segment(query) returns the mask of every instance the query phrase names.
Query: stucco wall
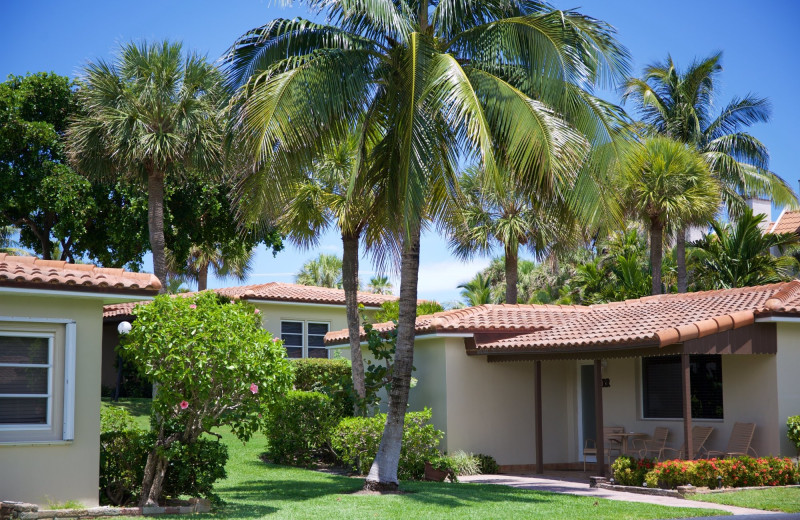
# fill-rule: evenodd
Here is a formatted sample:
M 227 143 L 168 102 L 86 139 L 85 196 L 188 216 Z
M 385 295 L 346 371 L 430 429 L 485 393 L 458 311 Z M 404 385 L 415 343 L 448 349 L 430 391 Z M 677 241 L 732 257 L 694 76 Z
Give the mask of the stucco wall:
M 52 296 L 31 297 L 0 293 L 0 316 L 39 317 L 76 320 L 76 380 L 74 430 L 74 441 L 49 445 L 0 444 L 0 499 L 23 501 L 45 505 L 49 502 L 63 502 L 74 499 L 85 506 L 96 506 L 98 501 L 99 457 L 99 421 L 100 399 L 102 302 L 98 299 L 74 299 Z
M 280 334 L 280 321 L 285 320 L 297 320 L 326 322 L 330 323 L 330 332 L 347 328 L 346 313 L 345 306 L 321 306 L 291 303 L 254 302 L 253 305 L 261 311 L 263 317 L 262 321 L 264 328 L 279 338 Z M 368 309 L 364 312 L 370 318 L 375 315 L 376 310 Z
M 800 323 L 792 323 L 782 322 L 777 324 L 778 342 L 778 352 L 776 361 L 777 399 L 777 430 L 782 453 L 788 455 L 795 455 L 798 451 L 786 436 L 787 429 L 786 420 L 789 416 L 800 415 Z

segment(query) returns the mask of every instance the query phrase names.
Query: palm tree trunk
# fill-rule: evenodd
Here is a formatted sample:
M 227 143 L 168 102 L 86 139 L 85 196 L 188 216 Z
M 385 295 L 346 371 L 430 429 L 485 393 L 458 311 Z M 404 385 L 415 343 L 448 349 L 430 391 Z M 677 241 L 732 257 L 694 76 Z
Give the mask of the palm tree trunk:
M 209 263 L 204 263 L 198 271 L 197 282 L 198 280 L 198 291 L 202 291 L 206 290 L 208 285 L 208 281 Z
M 651 291 L 652 295 L 661 294 L 661 273 L 663 253 L 663 226 L 658 219 L 651 219 L 650 238 L 650 255 L 652 282 Z
M 160 293 L 166 292 L 167 279 L 167 271 L 165 250 L 164 225 L 164 175 L 152 171 L 148 173 L 148 224 L 150 244 L 153 257 L 154 274 L 158 278 L 162 285 Z
M 678 293 L 685 293 L 688 289 L 688 277 L 686 263 L 686 252 L 685 248 L 686 240 L 686 227 L 682 227 L 677 231 L 676 244 L 677 272 L 677 289 Z
M 506 289 L 505 302 L 508 304 L 517 304 L 518 292 L 517 288 L 518 280 L 518 246 L 508 245 L 505 246 L 505 267 Z
M 342 279 L 345 296 L 346 311 L 351 353 L 351 370 L 354 389 L 357 399 L 362 401 L 354 403 L 354 411 L 357 416 L 363 413 L 362 404 L 366 395 L 365 386 L 365 375 L 361 349 L 360 330 L 357 295 L 358 285 L 357 281 L 359 245 L 359 236 L 342 234 L 343 249 L 342 268 Z
M 393 368 L 392 379 L 386 423 L 377 454 L 365 482 L 365 490 L 393 491 L 398 489 L 397 471 L 399 462 L 413 363 L 420 245 L 420 221 L 414 227 L 407 233 L 401 260 L 401 273 L 397 343 Z

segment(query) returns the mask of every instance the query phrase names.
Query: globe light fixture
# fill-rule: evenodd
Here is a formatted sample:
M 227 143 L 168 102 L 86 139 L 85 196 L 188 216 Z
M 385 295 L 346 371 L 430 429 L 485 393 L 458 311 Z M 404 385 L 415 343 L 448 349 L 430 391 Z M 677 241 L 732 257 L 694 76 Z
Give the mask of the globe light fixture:
M 131 331 L 132 327 L 131 323 L 130 323 L 126 321 L 121 321 L 123 322 L 120 322 L 117 328 L 119 334 L 121 335 L 125 335 L 129 333 Z

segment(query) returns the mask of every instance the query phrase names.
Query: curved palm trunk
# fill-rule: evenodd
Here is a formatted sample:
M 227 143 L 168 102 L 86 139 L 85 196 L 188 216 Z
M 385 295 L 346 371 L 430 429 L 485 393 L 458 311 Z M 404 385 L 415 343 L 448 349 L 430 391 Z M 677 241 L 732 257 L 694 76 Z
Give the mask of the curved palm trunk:
M 505 267 L 506 289 L 505 302 L 508 304 L 516 304 L 518 297 L 518 247 L 510 245 L 505 245 Z
M 652 282 L 651 291 L 652 295 L 661 294 L 661 275 L 663 252 L 663 226 L 657 218 L 651 219 L 650 238 L 650 255 Z
M 393 491 L 398 489 L 397 473 L 403 436 L 404 422 L 408 400 L 412 367 L 415 331 L 417 294 L 419 267 L 420 235 L 419 222 L 416 227 L 409 232 L 402 252 L 399 308 L 398 331 L 387 418 L 378 451 L 365 482 L 365 489 L 381 491 Z
M 688 276 L 686 264 L 686 229 L 682 226 L 678 231 L 676 241 L 677 274 L 677 289 L 678 293 L 685 293 L 688 289 Z
M 154 274 L 158 278 L 162 285 L 160 293 L 166 292 L 167 281 L 166 279 L 167 271 L 165 249 L 164 226 L 164 175 L 158 173 L 150 172 L 148 175 L 148 225 L 150 244 L 153 257 Z
M 358 284 L 357 280 L 358 262 L 359 236 L 342 234 L 343 249 L 342 268 L 342 279 L 345 296 L 347 321 L 349 333 L 351 356 L 351 368 L 354 390 L 358 399 L 362 400 L 366 397 L 365 384 L 365 375 L 361 349 L 360 330 L 357 295 Z M 357 416 L 363 413 L 360 403 L 356 401 L 354 411 Z

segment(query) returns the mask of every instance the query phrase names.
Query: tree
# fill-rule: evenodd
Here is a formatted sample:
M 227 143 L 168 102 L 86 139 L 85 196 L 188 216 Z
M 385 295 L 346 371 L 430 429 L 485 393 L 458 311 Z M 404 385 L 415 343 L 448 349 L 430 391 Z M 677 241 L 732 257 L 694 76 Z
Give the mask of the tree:
M 645 140 L 642 145 L 634 144 L 622 160 L 622 179 L 624 195 L 639 216 L 649 226 L 650 240 L 650 258 L 652 282 L 651 294 L 660 294 L 662 289 L 661 273 L 663 254 L 664 230 L 669 224 L 681 228 L 685 222 L 697 221 L 702 217 L 715 214 L 719 199 L 719 189 L 702 157 L 692 149 L 677 141 L 663 137 L 653 137 Z
M 161 295 L 148 305 L 138 306 L 132 311 L 136 318 L 131 330 L 120 342 L 121 355 L 136 365 L 140 373 L 160 386 L 151 404 L 157 441 L 148 456 L 143 479 L 140 505 L 157 505 L 169 462 L 165 453 L 174 443 L 193 444 L 202 434 L 225 424 L 239 440 L 247 441 L 262 424 L 261 415 L 274 400 L 291 389 L 292 370 L 280 342 L 274 341 L 268 332 L 261 327 L 260 317 L 251 305 L 240 302 L 232 302 L 211 292 L 202 292 L 192 297 L 180 298 Z
M 690 244 L 692 248 L 691 261 L 694 267 L 698 287 L 704 289 L 722 289 L 760 285 L 792 279 L 792 269 L 797 267 L 797 261 L 790 256 L 781 257 L 770 254 L 773 248 L 777 249 L 781 254 L 790 246 L 798 243 L 798 237 L 794 233 L 774 234 L 763 234 L 758 225 L 764 220 L 765 215 L 754 215 L 748 207 L 734 223 L 712 222 L 713 234 L 704 235 L 700 240 Z
M 492 291 L 488 279 L 482 273 L 478 273 L 473 279 L 457 286 L 462 289 L 461 296 L 466 303 L 470 306 L 475 306 L 493 303 L 491 295 Z
M 79 97 L 81 109 L 67 132 L 70 162 L 81 172 L 98 179 L 125 178 L 135 182 L 146 180 L 148 205 L 148 227 L 155 274 L 165 286 L 167 272 L 164 227 L 164 187 L 166 182 L 175 182 L 188 166 L 203 172 L 219 169 L 222 164 L 222 109 L 227 98 L 220 72 L 203 58 L 192 52 L 184 56 L 181 44 L 164 41 L 160 43 L 124 44 L 113 62 L 100 61 L 90 63 L 84 69 Z
M 295 277 L 295 282 L 301 285 L 308 285 L 342 289 L 342 259 L 332 254 L 327 254 L 321 253 L 317 258 L 307 261 Z
M 701 60 L 694 61 L 684 72 L 678 69 L 669 55 L 665 61 L 646 66 L 642 78 L 628 78 L 622 100 L 633 99 L 643 120 L 653 132 L 685 143 L 700 152 L 720 184 L 722 199 L 734 217 L 742 212 L 742 197 L 762 196 L 771 198 L 777 204 L 795 207 L 798 202 L 795 194 L 782 178 L 769 170 L 769 154 L 765 145 L 744 130 L 752 124 L 769 122 L 771 110 L 769 100 L 749 94 L 743 98 L 733 98 L 715 118 L 712 113 L 717 78 L 722 70 L 721 64 L 722 54 L 718 53 Z M 678 292 L 686 292 L 688 284 L 685 248 L 685 226 L 677 228 Z M 685 225 L 692 225 L 696 222 L 686 221 Z
M 370 279 L 368 286 L 368 291 L 376 294 L 392 294 L 393 285 L 389 280 L 388 276 L 382 275 L 374 276 Z
M 18 247 L 19 243 L 13 238 L 17 232 L 17 229 L 12 226 L 0 226 L 0 253 L 5 253 L 11 255 L 25 255 L 24 251 Z
M 377 189 L 376 204 L 391 216 L 401 244 L 399 313 L 396 351 L 386 424 L 378 453 L 365 483 L 369 489 L 396 489 L 398 461 L 412 369 L 421 231 L 428 221 L 443 222 L 453 200 L 458 200 L 457 163 L 460 156 L 477 159 L 490 177 L 499 180 L 497 163 L 516 175 L 519 190 L 542 197 L 558 192 L 585 171 L 601 172 L 603 159 L 617 151 L 612 142 L 619 110 L 591 95 L 593 88 L 626 73 L 627 53 L 616 44 L 612 27 L 573 11 L 555 11 L 543 4 L 509 1 L 375 2 L 356 5 L 340 1 L 309 0 L 310 8 L 327 11 L 330 26 L 302 20 L 276 20 L 249 32 L 233 45 L 228 57 L 231 84 L 240 88 L 235 100 L 239 133 L 253 163 L 244 189 L 279 189 L 309 167 L 331 142 L 340 142 L 356 128 L 365 168 L 355 168 L 351 186 L 356 194 L 361 186 Z M 594 180 L 589 174 L 572 193 L 578 206 L 597 193 L 590 186 Z M 591 144 L 604 153 L 586 160 Z
M 519 247 L 526 247 L 540 259 L 555 247 L 566 249 L 574 236 L 572 224 L 574 220 L 568 211 L 564 200 L 532 199 L 515 190 L 515 180 L 513 175 L 504 175 L 500 186 L 488 178 L 480 168 L 472 167 L 466 170 L 460 180 L 461 188 L 465 195 L 466 203 L 461 209 L 457 224 L 453 226 L 450 243 L 457 257 L 468 260 L 476 253 L 490 251 L 495 242 L 504 249 L 505 275 L 505 303 L 516 304 L 518 295 Z M 470 301 L 488 303 L 488 297 L 466 298 Z

